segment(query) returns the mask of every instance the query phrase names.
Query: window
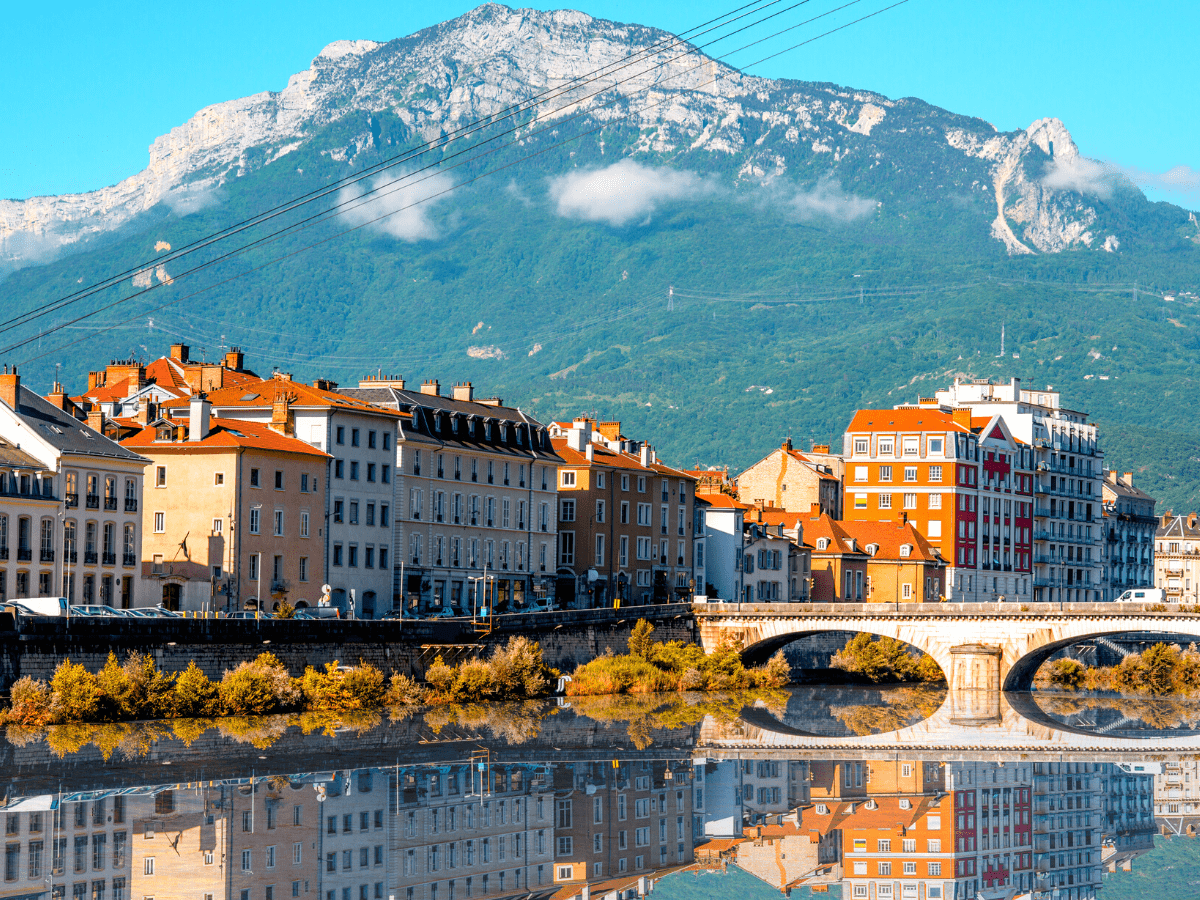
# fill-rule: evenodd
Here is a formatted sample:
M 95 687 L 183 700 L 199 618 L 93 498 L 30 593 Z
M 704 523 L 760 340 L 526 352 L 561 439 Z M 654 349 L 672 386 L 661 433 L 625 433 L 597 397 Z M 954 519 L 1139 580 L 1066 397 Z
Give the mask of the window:
M 937 877 L 941 876 L 941 862 L 939 861 L 928 862 L 928 875 L 932 877 Z
M 904 469 L 904 482 L 917 482 L 917 466 L 906 466 Z
M 156 487 L 162 487 L 166 486 L 167 472 L 166 466 L 157 466 L 156 469 L 156 482 L 155 480 Z
M 310 523 L 310 513 L 304 510 L 300 515 L 300 536 L 303 538 L 307 538 L 311 535 L 309 533 Z
M 881 465 L 879 468 L 879 480 L 882 482 L 890 482 L 892 479 L 892 467 L 889 465 Z M 862 480 L 866 480 L 865 476 Z
M 214 473 L 214 485 L 223 485 L 224 481 L 224 473 L 220 472 Z
M 155 871 L 155 857 L 144 857 L 144 875 L 154 875 Z M 243 871 L 248 871 L 248 863 L 246 860 L 250 851 L 243 851 Z
M 575 553 L 575 536 L 573 532 L 559 532 L 560 544 L 560 565 L 565 566 L 573 566 Z
M 274 474 L 274 486 L 275 490 L 284 490 L 284 483 L 283 472 L 277 469 Z
M 256 468 L 251 468 L 250 473 L 250 483 L 251 487 L 260 487 L 260 471 Z
M 882 493 L 878 495 L 879 497 L 879 502 L 878 504 L 880 509 L 890 509 L 892 506 L 892 495 L 889 493 Z
M 154 512 L 154 529 L 155 533 L 165 533 L 165 512 Z
M 335 459 L 334 464 L 334 477 L 338 479 L 344 479 L 344 461 L 340 459 Z
M 560 520 L 564 522 L 571 522 L 575 521 L 575 501 L 571 499 L 563 499 L 560 503 Z
M 857 510 L 867 508 L 867 494 L 863 493 L 856 493 L 854 496 L 854 508 Z
M 352 428 L 351 433 L 351 446 L 356 447 L 360 446 L 360 429 L 356 428 Z
M 283 510 L 274 510 L 274 536 L 282 536 L 284 533 L 284 514 Z
M 904 509 L 916 509 L 917 507 L 916 493 L 906 493 L 903 495 L 904 499 Z
M 944 443 L 944 439 L 939 437 L 930 437 L 928 440 L 928 448 L 929 454 L 939 454 L 943 453 Z
M 576 472 L 569 470 L 564 470 L 561 474 L 561 486 L 566 487 L 572 487 L 576 486 Z
M 308 557 L 299 557 L 299 565 L 298 578 L 300 582 L 308 582 Z
M 342 445 L 345 441 L 345 426 L 337 426 L 335 434 L 335 440 L 337 444 Z
M 942 498 L 941 494 L 930 494 L 928 497 L 929 509 L 942 509 Z
M 350 480 L 359 480 L 359 462 L 354 460 L 350 461 Z
M 934 482 L 942 482 L 942 466 L 938 465 L 931 465 L 929 468 L 929 481 Z M 932 446 L 933 442 L 931 439 L 931 453 L 932 451 Z
M 251 534 L 260 534 L 260 525 L 261 507 L 253 507 L 250 511 L 250 515 L 249 530 Z

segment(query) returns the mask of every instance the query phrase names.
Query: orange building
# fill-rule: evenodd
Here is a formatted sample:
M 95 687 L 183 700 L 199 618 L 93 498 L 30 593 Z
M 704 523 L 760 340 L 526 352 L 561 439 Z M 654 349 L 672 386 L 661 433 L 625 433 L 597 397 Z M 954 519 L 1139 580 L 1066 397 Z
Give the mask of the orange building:
M 846 460 L 844 517 L 848 522 L 895 521 L 901 514 L 920 531 L 949 567 L 942 585 L 946 598 L 954 601 L 1029 600 L 1032 584 L 1032 455 L 1029 447 L 1014 437 L 1000 415 L 989 419 L 973 418 L 969 409 L 906 407 L 888 410 L 858 410 L 844 437 Z
M 945 563 L 937 551 L 914 526 L 901 516 L 899 521 L 839 522 L 818 511 L 814 503 L 813 514 L 804 525 L 805 540 L 812 548 L 812 602 L 936 602 L 942 597 L 945 584 Z

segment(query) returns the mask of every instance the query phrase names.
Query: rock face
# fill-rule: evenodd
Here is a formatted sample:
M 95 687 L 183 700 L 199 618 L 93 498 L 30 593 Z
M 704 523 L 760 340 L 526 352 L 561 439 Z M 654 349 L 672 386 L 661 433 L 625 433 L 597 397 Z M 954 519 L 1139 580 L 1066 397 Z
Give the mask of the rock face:
M 540 114 L 546 121 L 580 114 L 597 123 L 626 122 L 643 130 L 631 154 L 719 155 L 736 161 L 736 180 L 766 182 L 787 176 L 808 184 L 823 174 L 848 184 L 880 165 L 914 178 L 909 155 L 933 160 L 933 167 L 896 190 L 993 195 L 995 218 L 979 224 L 1013 254 L 1057 251 L 1074 246 L 1115 248 L 1120 242 L 1097 231 L 1097 213 L 1086 194 L 1048 188 L 1038 174 L 1051 159 L 1074 159 L 1080 155 L 1062 122 L 1043 118 L 1026 130 L 1003 134 L 981 121 L 952 114 L 913 100 L 894 101 L 876 94 L 824 85 L 749 77 L 656 29 L 595 19 L 580 12 L 517 10 L 489 3 L 445 24 L 391 42 L 337 41 L 328 46 L 280 92 L 266 92 L 208 107 L 151 144 L 147 168 L 116 185 L 84 194 L 0 201 L 0 265 L 9 268 L 38 260 L 62 247 L 116 227 L 162 203 L 183 214 L 209 201 L 211 190 L 259 166 L 269 165 L 305 144 L 317 130 L 352 114 L 394 114 L 416 139 L 432 139 L 607 66 L 606 77 L 561 97 Z M 326 150 L 330 162 L 351 163 L 372 137 L 368 129 L 344 145 Z M 623 63 L 631 53 L 640 54 L 631 66 Z

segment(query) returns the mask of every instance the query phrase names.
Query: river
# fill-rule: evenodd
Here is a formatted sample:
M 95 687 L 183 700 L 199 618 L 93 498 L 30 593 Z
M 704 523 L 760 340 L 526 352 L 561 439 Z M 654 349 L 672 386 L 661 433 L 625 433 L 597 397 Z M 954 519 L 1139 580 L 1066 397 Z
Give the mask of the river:
M 53 900 L 461 900 L 468 898 L 705 898 L 832 897 L 859 900 L 951 900 L 955 898 L 1183 898 L 1200 896 L 1200 845 L 1189 839 L 1200 820 L 1200 703 L 1045 694 L 1004 696 L 996 709 L 964 709 L 938 689 L 801 686 L 756 697 L 640 696 L 433 708 L 416 711 L 58 727 L 29 733 L 10 728 L 0 742 L 5 857 L 0 899 Z

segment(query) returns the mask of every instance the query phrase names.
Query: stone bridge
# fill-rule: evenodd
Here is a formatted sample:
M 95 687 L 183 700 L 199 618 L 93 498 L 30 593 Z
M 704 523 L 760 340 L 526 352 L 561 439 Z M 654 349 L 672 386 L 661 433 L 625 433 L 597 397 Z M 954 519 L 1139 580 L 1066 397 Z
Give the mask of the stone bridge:
M 896 638 L 930 655 L 945 672 L 951 693 L 964 690 L 992 692 L 1029 690 L 1038 667 L 1055 651 L 1081 640 L 1135 632 L 1195 636 L 1200 643 L 1200 614 L 1152 610 L 1149 605 L 1116 603 L 1058 604 L 1053 603 L 871 604 L 710 603 L 693 605 L 701 643 L 710 653 L 725 636 L 740 641 L 746 662 L 759 662 L 797 638 L 828 632 L 856 632 Z

